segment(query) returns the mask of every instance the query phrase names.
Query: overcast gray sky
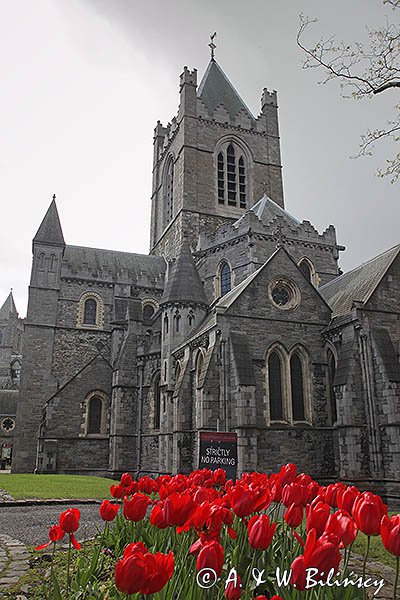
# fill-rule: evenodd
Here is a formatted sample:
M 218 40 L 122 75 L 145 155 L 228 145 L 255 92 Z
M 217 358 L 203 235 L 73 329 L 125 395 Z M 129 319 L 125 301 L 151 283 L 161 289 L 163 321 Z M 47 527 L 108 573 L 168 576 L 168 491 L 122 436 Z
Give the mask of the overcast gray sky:
M 262 87 L 278 90 L 282 156 L 286 209 L 299 219 L 309 219 L 320 231 L 334 223 L 339 242 L 347 247 L 340 264 L 345 271 L 399 242 L 399 185 L 374 176 L 377 168 L 383 166 L 390 149 L 379 145 L 373 158 L 349 159 L 357 152 L 360 134 L 368 127 L 381 126 L 389 116 L 399 93 L 394 90 L 371 101 L 354 102 L 340 97 L 338 84 L 317 85 L 318 72 L 301 70 L 302 55 L 295 42 L 300 12 L 320 19 L 310 32 L 310 40 L 335 33 L 341 40 L 365 39 L 366 28 L 399 17 L 379 0 L 252 0 L 169 0 L 0 0 L 0 133 L 0 304 L 12 286 L 20 315 L 25 316 L 31 261 L 31 241 L 55 192 L 66 243 L 146 253 L 149 245 L 150 199 L 152 160 L 152 132 L 158 118 L 165 124 L 177 113 L 179 76 L 184 65 L 198 69 L 200 79 L 209 61 L 209 34 L 217 30 L 217 60 L 252 111 L 258 114 Z

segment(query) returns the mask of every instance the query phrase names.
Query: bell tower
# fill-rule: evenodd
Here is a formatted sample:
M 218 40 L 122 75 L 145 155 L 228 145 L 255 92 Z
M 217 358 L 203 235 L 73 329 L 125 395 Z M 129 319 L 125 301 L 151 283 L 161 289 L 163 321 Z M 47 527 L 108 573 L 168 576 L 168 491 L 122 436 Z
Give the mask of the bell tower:
M 212 56 L 201 82 L 197 85 L 197 71 L 185 67 L 180 77 L 180 100 L 178 113 L 167 126 L 157 123 L 154 134 L 151 234 L 150 250 L 152 254 L 162 255 L 168 259 L 176 257 L 185 237 L 195 249 L 200 233 L 212 234 L 223 222 L 234 222 L 266 193 L 279 205 L 284 208 L 279 136 L 277 94 L 263 89 L 260 114 L 255 117 L 240 96 L 214 57 L 212 47 Z

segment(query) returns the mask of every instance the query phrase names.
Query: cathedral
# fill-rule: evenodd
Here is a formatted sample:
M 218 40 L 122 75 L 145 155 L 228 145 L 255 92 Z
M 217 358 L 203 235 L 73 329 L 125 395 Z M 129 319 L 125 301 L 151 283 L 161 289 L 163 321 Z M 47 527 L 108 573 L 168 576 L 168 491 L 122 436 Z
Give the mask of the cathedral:
M 343 275 L 338 264 L 341 247 L 332 224 L 319 233 L 308 220 L 299 221 L 285 210 L 282 180 L 276 91 L 263 90 L 259 115 L 253 115 L 213 56 L 199 84 L 196 71 L 185 67 L 179 81 L 179 111 L 165 127 L 159 121 L 155 127 L 150 242 L 150 255 L 67 245 L 54 198 L 33 239 L 33 258 L 27 318 L 24 325 L 23 360 L 14 439 L 13 472 L 118 475 L 125 471 L 151 474 L 188 472 L 198 466 L 200 433 L 213 431 L 234 432 L 237 436 L 238 474 L 251 470 L 271 471 L 290 461 L 322 483 L 338 480 L 375 490 L 389 500 L 400 496 L 400 244 Z

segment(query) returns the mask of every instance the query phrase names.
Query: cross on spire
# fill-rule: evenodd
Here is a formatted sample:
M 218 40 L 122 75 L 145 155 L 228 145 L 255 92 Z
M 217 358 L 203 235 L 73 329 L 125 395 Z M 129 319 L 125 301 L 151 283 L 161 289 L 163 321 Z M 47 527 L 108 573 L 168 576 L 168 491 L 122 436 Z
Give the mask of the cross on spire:
M 217 33 L 215 32 L 211 35 L 210 36 L 210 41 L 209 46 L 211 50 L 211 60 L 214 60 L 214 53 L 216 46 L 214 43 L 214 38 L 216 37 Z
M 56 199 L 56 194 L 54 193 L 52 197 L 53 201 L 57 200 Z

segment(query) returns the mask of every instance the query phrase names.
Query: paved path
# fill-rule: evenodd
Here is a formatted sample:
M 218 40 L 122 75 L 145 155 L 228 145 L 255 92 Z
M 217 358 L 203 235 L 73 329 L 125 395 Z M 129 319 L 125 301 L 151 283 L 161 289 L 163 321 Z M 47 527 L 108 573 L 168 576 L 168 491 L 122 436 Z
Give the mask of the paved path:
M 22 542 L 15 540 L 9 536 L 2 533 L 0 536 L 0 594 L 18 581 L 21 576 L 25 574 L 29 567 L 29 554 L 27 548 Z
M 94 535 L 99 528 L 103 529 L 103 523 L 99 515 L 99 504 L 76 505 L 72 504 L 59 505 L 19 506 L 8 506 L 4 503 L 0 508 L 0 598 L 2 598 L 2 592 L 17 582 L 21 576 L 25 574 L 29 567 L 29 554 L 27 546 L 35 546 L 48 541 L 48 533 L 50 526 L 57 523 L 61 512 L 72 506 L 78 507 L 81 512 L 80 527 L 76 534 L 78 540 L 86 539 Z

